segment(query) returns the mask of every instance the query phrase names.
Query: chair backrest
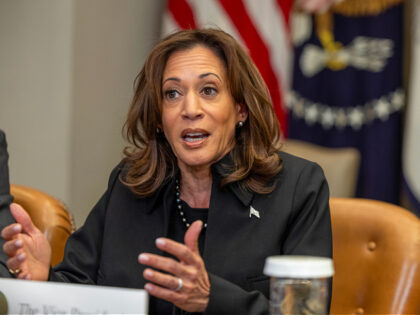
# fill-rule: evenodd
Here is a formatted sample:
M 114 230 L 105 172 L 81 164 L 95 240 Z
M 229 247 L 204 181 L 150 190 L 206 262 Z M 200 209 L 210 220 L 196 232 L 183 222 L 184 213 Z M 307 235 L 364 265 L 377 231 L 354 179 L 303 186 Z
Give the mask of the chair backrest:
M 318 163 L 323 169 L 330 188 L 330 193 L 332 197 L 354 197 L 355 195 L 359 169 L 360 159 L 360 154 L 358 150 L 350 147 L 342 148 L 329 148 L 298 140 L 288 139 L 282 149 L 287 152 Z
M 333 243 L 333 255 L 335 270 L 333 281 L 333 288 L 331 310 L 331 314 L 420 314 L 420 220 L 412 213 L 398 206 L 383 202 L 365 199 L 347 198 L 331 198 L 330 202 L 332 223 Z
M 10 186 L 11 193 L 14 197 L 14 202 L 22 206 L 29 214 L 33 222 L 44 234 L 50 243 L 52 251 L 52 255 L 51 262 L 53 266 L 60 262 L 63 257 L 65 244 L 67 239 L 74 230 L 74 225 L 72 217 L 63 204 L 53 197 L 39 190 L 25 186 L 15 185 Z

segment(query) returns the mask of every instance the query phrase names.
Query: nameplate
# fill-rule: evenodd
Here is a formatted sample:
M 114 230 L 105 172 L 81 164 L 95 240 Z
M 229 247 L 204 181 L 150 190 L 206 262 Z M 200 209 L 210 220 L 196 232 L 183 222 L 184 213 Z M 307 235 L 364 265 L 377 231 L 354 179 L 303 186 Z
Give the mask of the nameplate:
M 73 284 L 50 282 L 29 281 L 13 279 L 0 279 L 0 314 L 17 314 L 24 315 L 47 314 L 72 314 L 76 315 L 95 314 L 147 314 L 148 308 L 148 296 L 145 290 L 88 285 Z

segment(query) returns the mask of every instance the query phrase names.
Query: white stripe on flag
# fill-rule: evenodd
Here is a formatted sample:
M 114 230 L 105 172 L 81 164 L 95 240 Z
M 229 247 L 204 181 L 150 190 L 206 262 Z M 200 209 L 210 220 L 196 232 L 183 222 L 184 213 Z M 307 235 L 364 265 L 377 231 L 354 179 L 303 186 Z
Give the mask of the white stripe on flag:
M 174 19 L 170 11 L 166 10 L 165 10 L 163 18 L 163 22 L 161 32 L 162 35 L 167 35 L 174 32 L 174 31 L 179 30 L 180 27 Z
M 420 2 L 418 1 L 413 2 L 415 7 L 413 11 L 414 16 L 413 20 L 413 42 L 412 40 L 413 50 L 411 68 L 411 73 L 409 91 L 409 96 L 406 116 L 404 140 L 403 151 L 403 169 L 404 177 L 408 185 L 411 192 L 417 200 L 417 206 L 420 202 L 420 169 L 419 165 L 420 159 L 420 105 L 419 107 L 420 99 L 420 22 Z M 415 210 L 420 213 L 420 209 Z
M 241 37 L 233 24 L 218 0 L 209 0 L 203 1 L 191 0 L 187 0 L 194 13 L 197 23 L 199 27 L 213 27 L 219 28 L 231 35 L 245 47 Z
M 291 41 L 287 33 L 287 27 L 283 13 L 279 7 L 276 0 L 254 1 L 256 0 L 245 0 L 244 3 L 247 8 L 248 13 L 252 20 L 255 26 L 270 52 L 270 62 L 282 89 L 282 95 L 285 95 L 285 89 L 289 88 L 292 62 L 292 50 Z

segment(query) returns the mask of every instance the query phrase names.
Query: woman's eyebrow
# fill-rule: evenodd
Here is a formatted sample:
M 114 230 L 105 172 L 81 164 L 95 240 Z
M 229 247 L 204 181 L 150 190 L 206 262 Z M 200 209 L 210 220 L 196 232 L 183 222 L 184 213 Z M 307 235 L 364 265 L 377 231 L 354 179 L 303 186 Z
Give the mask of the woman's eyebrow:
M 207 72 L 209 73 L 206 73 L 199 75 L 200 80 L 201 79 L 207 76 L 212 75 L 216 76 L 219 80 L 220 81 L 222 82 L 221 78 L 216 74 L 211 72 Z
M 173 80 L 172 81 L 180 82 L 181 80 L 179 78 L 175 77 L 170 77 L 166 79 L 165 79 L 162 84 L 163 84 L 167 81 Z
M 221 83 L 222 81 L 221 79 L 216 73 L 210 72 L 206 73 L 204 73 L 199 75 L 200 80 L 201 79 L 206 77 L 210 75 L 212 75 L 216 77 Z M 163 84 L 168 81 L 172 81 L 181 82 L 181 79 L 177 77 L 169 77 L 164 80 L 162 84 Z

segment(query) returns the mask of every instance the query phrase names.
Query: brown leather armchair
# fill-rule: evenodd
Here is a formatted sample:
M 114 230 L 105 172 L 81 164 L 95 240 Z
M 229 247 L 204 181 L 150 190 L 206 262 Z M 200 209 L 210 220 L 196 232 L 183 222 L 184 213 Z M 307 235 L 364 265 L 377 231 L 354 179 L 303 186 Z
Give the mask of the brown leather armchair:
M 67 239 L 74 230 L 74 225 L 72 217 L 63 204 L 53 197 L 39 190 L 25 186 L 15 185 L 10 186 L 11 193 L 14 197 L 14 202 L 22 206 L 29 214 L 33 222 L 44 234 L 50 243 L 52 251 L 52 255 L 51 262 L 53 266 L 60 262 L 63 257 L 65 244 Z
M 400 207 L 387 203 L 373 200 L 350 198 L 331 198 L 330 202 L 332 222 L 333 242 L 333 255 L 335 270 L 333 281 L 333 288 L 331 310 L 331 314 L 420 314 L 420 220 L 415 215 Z

